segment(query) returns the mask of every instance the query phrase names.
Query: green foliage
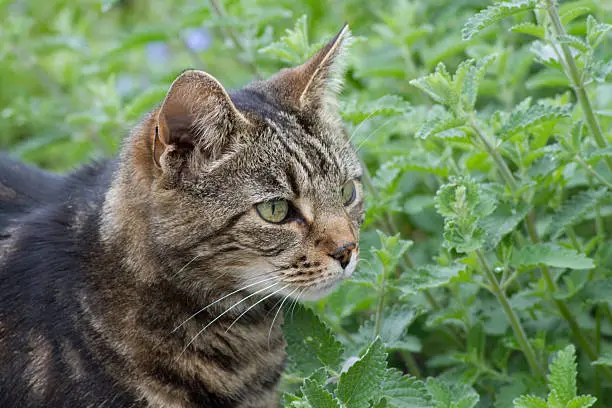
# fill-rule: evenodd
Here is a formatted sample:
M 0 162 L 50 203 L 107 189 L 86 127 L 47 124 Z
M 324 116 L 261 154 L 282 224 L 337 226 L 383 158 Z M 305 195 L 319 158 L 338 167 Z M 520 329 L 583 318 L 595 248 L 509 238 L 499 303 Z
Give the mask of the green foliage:
M 560 268 L 583 269 L 589 269 L 595 266 L 594 262 L 588 257 L 573 250 L 549 243 L 542 243 L 540 244 L 528 245 L 515 252 L 510 262 L 511 266 L 517 267 L 531 266 L 541 264 Z
M 550 366 L 550 373 L 547 378 L 548 382 L 549 392 L 547 400 L 533 395 L 524 395 L 514 400 L 514 408 L 587 408 L 593 406 L 597 399 L 589 395 L 577 396 L 577 386 L 576 382 L 577 368 L 575 350 L 574 346 L 571 345 L 558 352 Z
M 484 29 L 508 17 L 521 12 L 534 9 L 538 3 L 536 0 L 515 0 L 513 1 L 496 3 L 479 12 L 467 21 L 462 31 L 463 38 L 467 40 Z
M 137 0 L 68 2 L 64 0 L 0 2 L 0 146 L 12 155 L 58 172 L 116 153 L 124 134 L 150 109 L 161 102 L 173 78 L 185 68 L 200 68 L 212 74 L 230 89 L 302 61 L 348 22 L 356 39 L 346 61 L 345 88 L 338 103 L 349 137 L 362 157 L 367 212 L 360 240 L 360 261 L 354 275 L 325 299 L 296 307 L 291 299 L 282 303 L 289 361 L 281 387 L 283 405 L 294 407 L 487 407 L 612 407 L 612 245 L 609 238 L 612 227 L 612 149 L 609 142 L 612 131 L 612 19 L 608 2 L 581 0 L 517 0 L 493 4 L 480 0 L 391 0 L 387 2 L 302 0 L 148 1 Z M 544 367 L 556 349 L 572 343 L 580 363 L 578 372 L 572 348 L 558 353 L 547 381 Z

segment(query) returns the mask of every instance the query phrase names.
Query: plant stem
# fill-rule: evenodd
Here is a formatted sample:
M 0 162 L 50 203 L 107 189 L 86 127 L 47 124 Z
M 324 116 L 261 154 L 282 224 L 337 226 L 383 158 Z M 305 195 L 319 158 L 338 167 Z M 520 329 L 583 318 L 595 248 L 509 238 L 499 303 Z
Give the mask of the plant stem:
M 527 360 L 533 375 L 542 380 L 545 380 L 545 372 L 539 363 L 536 355 L 527 337 L 518 317 L 512 308 L 505 292 L 500 288 L 499 283 L 496 278 L 481 250 L 476 250 L 476 254 L 480 262 L 485 277 L 489 282 L 493 293 L 502 307 L 509 320 L 514 332 L 516 338 Z
M 604 185 L 608 188 L 612 190 L 612 183 L 611 183 L 604 178 L 587 163 L 579 156 L 575 156 L 577 163 L 593 176 L 595 178 Z
M 365 163 L 361 162 L 363 170 L 363 180 L 366 187 L 378 202 L 381 198 L 380 195 L 373 183 L 371 175 Z M 398 233 L 398 230 L 394 223 L 390 212 L 386 211 L 383 221 L 383 230 L 388 234 L 394 235 Z M 460 348 L 463 346 L 459 339 L 457 334 L 452 330 L 442 325 L 442 333 L 453 343 Z M 442 308 L 431 292 L 425 288 L 422 292 L 433 310 L 438 312 Z M 402 259 L 405 264 L 408 268 L 413 268 L 414 264 L 408 253 L 404 252 Z
M 568 322 L 573 336 L 575 340 L 585 352 L 591 361 L 595 361 L 598 355 L 587 338 L 584 335 L 575 317 L 571 312 L 565 302 L 559 299 L 552 298 L 562 317 Z M 541 271 L 547 287 L 548 292 L 552 295 L 558 291 L 557 285 L 550 271 L 546 265 L 541 265 Z M 526 219 L 526 224 L 531 241 L 535 244 L 539 242 L 539 238 L 535 226 L 535 218 L 532 211 Z M 605 375 L 608 381 L 612 381 L 612 371 L 609 367 L 603 366 L 596 367 Z
M 572 87 L 578 100 L 585 118 L 586 123 L 590 130 L 599 148 L 605 148 L 607 143 L 598 120 L 595 114 L 589 97 L 585 88 L 584 83 L 568 44 L 562 43 L 560 45 L 565 62 L 566 74 L 571 81 Z M 556 0 L 547 0 L 548 5 L 547 10 L 556 36 L 567 35 L 562 23 L 558 12 Z M 606 156 L 605 160 L 608 167 L 612 172 L 612 158 Z
M 575 318 L 565 303 L 561 300 L 557 299 L 553 299 L 562 317 L 568 322 L 574 338 L 584 350 L 591 361 L 597 360 L 597 354 L 583 333 Z M 497 164 L 503 179 L 514 193 L 518 186 L 515 179 L 500 155 L 489 142 L 474 119 L 470 124 L 476 135 L 483 144 L 488 152 Z M 539 238 L 535 226 L 535 214 L 532 210 L 526 218 L 525 222 L 531 242 L 535 244 L 539 242 Z M 548 292 L 552 295 L 559 290 L 553 278 L 552 274 L 546 265 L 541 265 L 542 275 L 546 284 Z M 612 369 L 604 366 L 598 366 L 609 381 L 612 381 Z M 499 302 L 503 305 L 502 300 Z
M 514 177 L 503 159 L 499 153 L 489 141 L 479 127 L 474 119 L 469 123 L 472 129 L 487 151 L 496 163 L 504 180 L 513 191 L 517 191 L 518 185 Z

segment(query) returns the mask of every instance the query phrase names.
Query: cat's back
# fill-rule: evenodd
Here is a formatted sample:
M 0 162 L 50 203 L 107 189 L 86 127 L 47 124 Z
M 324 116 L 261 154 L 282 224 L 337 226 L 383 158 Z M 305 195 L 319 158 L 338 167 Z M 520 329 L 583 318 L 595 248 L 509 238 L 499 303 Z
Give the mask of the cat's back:
M 4 153 L 0 153 L 0 230 L 6 228 L 6 226 L 17 218 L 31 211 L 35 208 L 45 205 L 57 199 L 64 177 L 44 171 L 14 160 Z
M 87 335 L 94 333 L 86 327 L 91 324 L 82 318 L 82 297 L 86 296 L 84 266 L 89 255 L 96 245 L 96 221 L 106 185 L 107 164 L 102 163 L 92 167 L 85 167 L 65 176 L 51 174 L 0 156 L 0 407 L 33 407 L 56 401 L 58 406 L 82 406 L 82 400 L 75 400 L 92 393 L 91 379 L 96 378 L 96 394 L 106 387 L 109 401 L 116 398 L 109 406 L 121 406 L 121 397 L 114 393 L 112 384 L 96 364 L 96 359 L 86 351 Z M 73 389 L 64 388 L 68 382 Z

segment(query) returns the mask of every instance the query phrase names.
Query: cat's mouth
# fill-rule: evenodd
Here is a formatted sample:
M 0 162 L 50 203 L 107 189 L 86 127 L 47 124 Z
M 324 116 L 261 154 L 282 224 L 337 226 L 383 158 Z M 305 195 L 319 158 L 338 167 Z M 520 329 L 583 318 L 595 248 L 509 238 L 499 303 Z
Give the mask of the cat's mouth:
M 326 279 L 318 280 L 314 280 L 311 282 L 306 282 L 298 287 L 297 286 L 291 290 L 295 292 L 290 296 L 298 298 L 298 300 L 311 301 L 320 299 L 331 293 L 340 283 L 349 278 L 355 270 L 358 260 L 358 251 L 355 251 L 352 255 L 349 263 L 345 268 L 341 268 L 339 265 L 333 264 L 329 266 L 329 273 Z

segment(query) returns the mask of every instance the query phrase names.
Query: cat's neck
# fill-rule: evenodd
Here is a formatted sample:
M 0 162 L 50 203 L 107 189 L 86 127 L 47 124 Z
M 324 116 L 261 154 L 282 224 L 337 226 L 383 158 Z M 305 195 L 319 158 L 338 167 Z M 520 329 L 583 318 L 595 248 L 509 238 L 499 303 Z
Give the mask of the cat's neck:
M 122 266 L 138 280 L 144 283 L 151 283 L 158 279 L 160 272 L 163 267 L 152 250 L 151 243 L 149 218 L 151 213 L 151 191 L 155 170 L 151 162 L 151 139 L 147 135 L 152 135 L 155 130 L 154 112 L 147 117 L 130 135 L 125 141 L 120 153 L 118 168 L 111 184 L 105 196 L 100 228 L 100 237 L 104 246 L 113 251 L 119 251 L 118 256 L 121 260 Z

